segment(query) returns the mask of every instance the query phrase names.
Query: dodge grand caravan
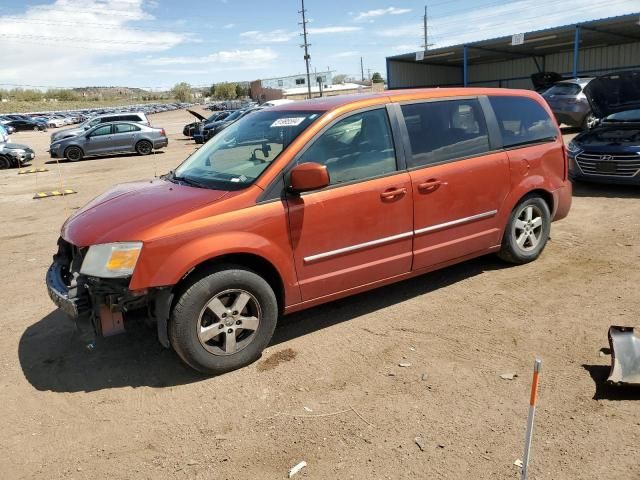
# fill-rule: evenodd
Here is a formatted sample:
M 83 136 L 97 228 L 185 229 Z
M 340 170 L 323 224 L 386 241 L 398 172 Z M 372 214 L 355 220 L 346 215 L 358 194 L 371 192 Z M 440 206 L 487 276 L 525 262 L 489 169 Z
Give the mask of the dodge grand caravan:
M 126 318 L 139 309 L 156 325 L 159 342 L 174 349 L 184 362 L 201 372 L 216 374 L 239 368 L 257 359 L 272 337 L 279 316 L 494 252 L 506 261 L 522 265 L 539 257 L 549 237 L 551 222 L 567 216 L 571 202 L 571 186 L 567 179 L 567 159 L 561 134 L 548 106 L 538 94 L 526 91 L 494 89 L 431 89 L 386 92 L 382 94 L 331 97 L 285 104 L 259 111 L 231 125 L 161 179 L 115 186 L 70 217 L 62 227 L 56 255 L 45 279 L 53 302 L 77 321 L 91 323 L 97 335 L 107 336 L 124 331 Z

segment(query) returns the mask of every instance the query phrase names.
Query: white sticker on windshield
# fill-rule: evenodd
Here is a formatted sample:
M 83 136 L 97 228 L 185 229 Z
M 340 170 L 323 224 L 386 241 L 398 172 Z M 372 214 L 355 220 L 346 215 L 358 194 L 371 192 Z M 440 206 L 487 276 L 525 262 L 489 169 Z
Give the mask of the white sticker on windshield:
M 289 118 L 284 118 L 278 119 L 272 123 L 270 127 L 279 127 L 298 126 L 304 121 L 306 117 L 291 117 Z

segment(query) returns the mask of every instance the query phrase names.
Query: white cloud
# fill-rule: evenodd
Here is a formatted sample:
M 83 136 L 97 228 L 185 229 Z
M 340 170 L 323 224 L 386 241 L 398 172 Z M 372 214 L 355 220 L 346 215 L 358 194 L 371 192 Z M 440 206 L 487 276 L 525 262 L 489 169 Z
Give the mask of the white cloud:
M 239 50 L 221 51 L 202 56 L 187 56 L 167 57 L 149 58 L 142 61 L 141 64 L 156 66 L 181 65 L 218 64 L 231 64 L 237 66 L 248 65 L 260 65 L 271 61 L 277 58 L 277 54 L 272 50 L 268 48 L 260 48 L 249 50 Z
M 354 57 L 360 55 L 358 51 L 344 51 L 346 52 L 342 52 L 332 55 L 335 58 L 343 58 Z
M 355 18 L 356 21 L 366 20 L 370 20 L 374 18 L 389 15 L 398 15 L 408 13 L 413 10 L 408 8 L 403 8 L 387 7 L 389 8 L 375 9 L 370 10 L 363 12 L 359 12 Z
M 331 26 L 327 27 L 314 27 L 308 28 L 308 33 L 313 34 L 320 34 L 341 33 L 346 33 L 353 32 L 361 30 L 361 27 L 341 26 Z
M 225 29 L 230 29 L 234 27 L 236 25 L 233 23 L 229 23 L 225 25 L 222 27 Z
M 258 30 L 248 31 L 240 33 L 240 37 L 244 38 L 257 43 L 279 43 L 286 42 L 297 36 L 297 32 L 286 31 L 282 29 L 278 29 L 267 32 L 259 31 Z
M 299 36 L 301 32 L 293 31 L 289 31 L 282 29 L 277 29 L 268 32 L 256 30 L 248 31 L 240 33 L 240 37 L 241 37 L 252 43 L 285 43 Z M 362 29 L 360 27 L 348 26 L 328 26 L 326 27 L 311 27 L 307 29 L 308 33 L 315 35 L 356 32 Z
M 143 9 L 153 4 L 143 0 L 55 0 L 52 4 L 28 7 L 23 15 L 0 15 L 2 30 L 2 55 L 4 66 L 0 71 L 0 83 L 66 85 L 86 85 L 90 83 L 100 83 L 105 76 L 127 78 L 130 72 L 126 64 L 115 57 L 135 53 L 160 52 L 192 40 L 191 35 L 157 30 L 142 30 L 129 26 L 133 22 L 155 19 Z

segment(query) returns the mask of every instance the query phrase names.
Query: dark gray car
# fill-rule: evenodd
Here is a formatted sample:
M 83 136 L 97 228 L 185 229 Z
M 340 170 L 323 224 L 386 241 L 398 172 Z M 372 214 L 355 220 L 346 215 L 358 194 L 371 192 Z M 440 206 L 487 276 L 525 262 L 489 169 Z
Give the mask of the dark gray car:
M 77 161 L 87 156 L 106 155 L 117 153 L 135 152 L 141 155 L 151 154 L 153 150 L 168 146 L 168 139 L 163 128 L 155 128 L 133 122 L 111 122 L 98 125 L 91 128 L 82 134 L 58 140 L 51 143 L 49 152 L 52 158 L 66 158 L 71 161 Z
M 593 115 L 588 101 L 584 93 L 584 89 L 593 78 L 583 78 L 581 79 L 574 79 L 557 82 L 542 94 L 545 99 L 551 108 L 558 122 L 573 127 L 579 127 L 585 129 L 591 128 L 595 125 L 597 118 Z

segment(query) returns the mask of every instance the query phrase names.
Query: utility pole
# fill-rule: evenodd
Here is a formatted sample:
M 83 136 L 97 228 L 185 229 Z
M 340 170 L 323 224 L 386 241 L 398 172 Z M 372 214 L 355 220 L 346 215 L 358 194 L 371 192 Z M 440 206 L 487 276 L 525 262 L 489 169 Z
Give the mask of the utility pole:
M 424 31 L 424 51 L 427 51 L 429 47 L 433 45 L 428 42 L 428 16 L 427 5 L 425 5 L 423 21 L 424 27 L 423 25 Z
M 311 91 L 310 72 L 310 68 L 309 64 L 310 56 L 308 52 L 308 48 L 310 45 L 307 40 L 307 31 L 306 10 L 304 4 L 304 0 L 301 0 L 302 8 L 299 12 L 302 16 L 302 20 L 303 34 L 304 42 L 301 46 L 304 50 L 305 53 L 304 57 L 306 65 L 306 72 L 308 92 L 308 98 L 311 99 L 312 97 Z
M 361 62 L 360 61 L 361 65 L 361 81 L 365 82 L 364 81 L 364 76 L 363 61 L 363 57 L 360 58 Z

